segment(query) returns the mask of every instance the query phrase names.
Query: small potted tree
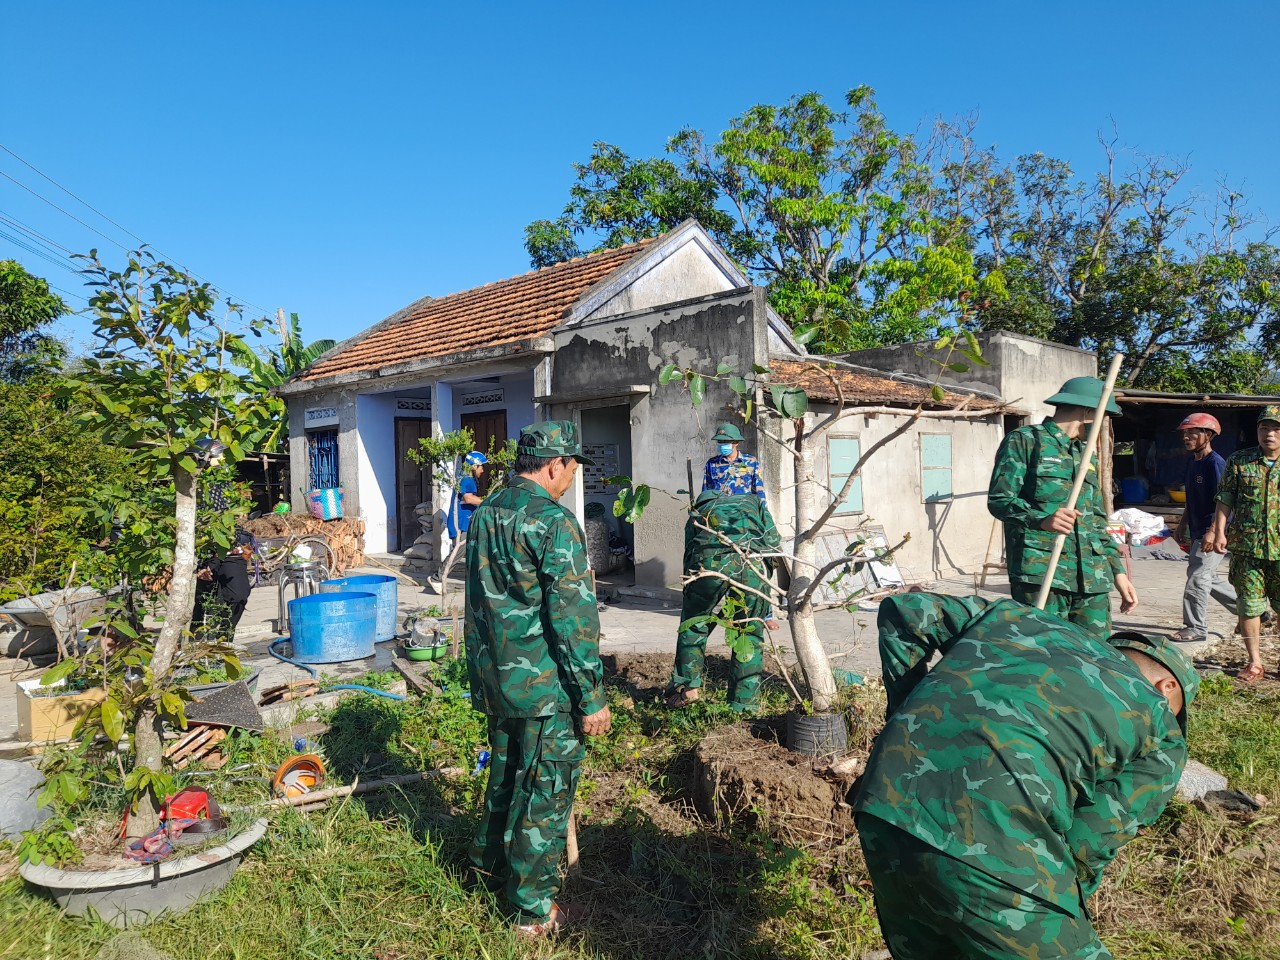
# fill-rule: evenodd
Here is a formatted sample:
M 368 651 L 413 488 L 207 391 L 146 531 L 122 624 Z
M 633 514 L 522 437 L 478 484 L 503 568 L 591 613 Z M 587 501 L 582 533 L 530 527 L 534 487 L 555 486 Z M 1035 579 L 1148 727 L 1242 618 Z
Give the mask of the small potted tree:
M 226 549 L 232 541 L 233 522 L 227 511 L 213 510 L 202 530 L 197 530 L 197 484 L 203 470 L 239 459 L 271 426 L 265 395 L 249 393 L 231 368 L 231 345 L 240 338 L 226 329 L 228 321 L 243 325 L 237 306 L 228 304 L 226 322 L 214 318 L 219 298 L 212 288 L 142 250 L 131 254 L 122 272 L 106 269 L 94 251 L 86 259 L 96 321 L 96 348 L 64 387 L 104 444 L 125 449 L 146 494 L 120 498 L 117 490 L 94 491 L 89 501 L 116 533 L 110 552 L 129 583 L 164 583 L 155 614 L 159 629 L 147 630 L 141 613 L 130 601 L 112 605 L 100 626 L 104 640 L 82 657 L 66 660 L 43 677 L 48 684 L 76 674 L 91 675 L 106 695 L 80 722 L 72 749 L 54 753 L 46 767 L 46 797 L 56 798 L 70 814 L 50 821 L 43 834 L 23 840 L 23 877 L 50 890 L 71 910 L 90 908 L 121 923 L 185 905 L 226 880 L 245 849 L 266 829 L 264 819 L 212 850 L 152 867 L 89 871 L 61 870 L 49 862 L 74 858 L 74 844 L 65 833 L 76 826 L 76 804 L 90 793 L 89 779 L 118 769 L 117 785 L 129 804 L 125 842 L 153 834 L 159 825 L 161 802 L 175 787 L 162 755 L 165 725 L 183 728 L 190 694 L 180 682 L 180 671 L 194 660 L 220 659 L 232 673 L 239 668 L 232 648 L 215 637 L 203 643 L 190 635 L 196 591 L 197 548 L 203 538 L 211 549 Z M 110 745 L 111 764 L 102 763 L 98 743 Z M 161 881 L 176 881 L 163 891 L 148 888 Z

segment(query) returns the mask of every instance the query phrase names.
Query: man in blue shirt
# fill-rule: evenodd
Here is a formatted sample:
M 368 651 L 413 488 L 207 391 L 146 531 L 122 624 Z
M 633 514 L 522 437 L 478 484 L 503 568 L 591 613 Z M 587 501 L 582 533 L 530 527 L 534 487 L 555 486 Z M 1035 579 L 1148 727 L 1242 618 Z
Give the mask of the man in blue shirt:
M 450 538 L 455 540 L 466 533 L 469 528 L 472 515 L 475 509 L 484 500 L 480 493 L 480 483 L 487 469 L 487 456 L 479 451 L 471 451 L 464 459 L 464 473 L 450 503 L 447 520 L 447 528 Z
M 739 448 L 744 438 L 739 428 L 730 422 L 720 425 L 712 440 L 718 444 L 718 453 L 706 462 L 702 492 L 714 490 L 726 495 L 743 494 L 755 494 L 762 500 L 767 500 L 758 460 L 752 456 L 740 452 Z
M 1206 609 L 1223 554 L 1204 550 L 1203 541 L 1213 523 L 1217 491 L 1225 466 L 1224 458 L 1212 449 L 1212 440 L 1221 433 L 1220 423 L 1214 416 L 1204 413 L 1193 413 L 1184 419 L 1178 427 L 1185 447 L 1191 455 L 1187 468 L 1185 487 L 1186 505 L 1177 533 L 1190 536 L 1189 565 L 1183 603 L 1184 627 L 1174 635 L 1180 642 L 1202 642 L 1208 639 Z

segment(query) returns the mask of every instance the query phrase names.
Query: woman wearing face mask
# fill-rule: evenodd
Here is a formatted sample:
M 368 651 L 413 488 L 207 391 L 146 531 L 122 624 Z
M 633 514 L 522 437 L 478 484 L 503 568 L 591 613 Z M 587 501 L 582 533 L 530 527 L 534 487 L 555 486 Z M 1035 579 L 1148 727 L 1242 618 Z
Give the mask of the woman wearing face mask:
M 720 425 L 712 440 L 718 444 L 718 453 L 707 461 L 705 469 L 703 491 L 714 490 L 724 494 L 755 494 L 763 500 L 767 500 L 758 460 L 751 455 L 740 453 L 739 448 L 744 438 L 738 427 L 730 422 Z

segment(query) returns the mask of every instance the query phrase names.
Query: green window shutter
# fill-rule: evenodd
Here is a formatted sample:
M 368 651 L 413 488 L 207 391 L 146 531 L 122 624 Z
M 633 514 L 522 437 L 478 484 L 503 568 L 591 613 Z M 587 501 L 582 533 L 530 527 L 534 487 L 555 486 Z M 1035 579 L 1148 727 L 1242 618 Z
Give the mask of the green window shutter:
M 952 439 L 951 435 L 935 434 L 921 434 L 921 475 L 923 498 L 925 502 L 951 499 L 953 495 L 952 476 Z
M 835 495 L 839 495 L 843 491 L 860 456 L 860 440 L 856 438 L 831 438 L 828 442 L 829 471 L 831 486 Z M 863 513 L 862 477 L 853 478 L 853 486 L 848 497 L 837 511 L 835 515 L 845 515 Z

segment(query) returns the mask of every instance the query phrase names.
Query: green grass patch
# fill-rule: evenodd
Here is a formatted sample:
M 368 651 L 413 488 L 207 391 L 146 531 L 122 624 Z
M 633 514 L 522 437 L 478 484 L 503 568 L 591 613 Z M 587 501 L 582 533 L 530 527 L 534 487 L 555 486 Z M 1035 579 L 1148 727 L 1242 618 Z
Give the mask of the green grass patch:
M 1192 757 L 1226 776 L 1233 787 L 1280 801 L 1280 723 L 1280 692 L 1272 688 L 1243 688 L 1226 675 L 1216 674 L 1205 678 L 1190 712 L 1188 743 Z

